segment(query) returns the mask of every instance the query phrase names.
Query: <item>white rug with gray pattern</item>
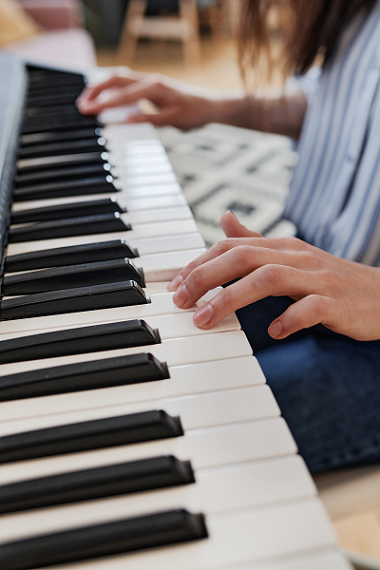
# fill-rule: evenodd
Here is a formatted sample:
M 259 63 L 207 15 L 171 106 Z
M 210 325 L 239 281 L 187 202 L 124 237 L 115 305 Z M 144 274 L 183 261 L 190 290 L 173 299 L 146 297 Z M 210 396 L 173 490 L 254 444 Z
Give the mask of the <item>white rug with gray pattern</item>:
M 246 226 L 268 236 L 283 236 L 294 235 L 295 231 L 293 224 L 282 219 L 283 206 L 292 172 L 297 156 L 291 146 L 290 140 L 285 137 L 217 124 L 213 124 L 186 133 L 170 127 L 157 129 L 158 135 L 163 144 L 202 234 L 208 246 L 223 238 L 224 234 L 219 226 L 219 221 L 223 211 L 231 209 Z

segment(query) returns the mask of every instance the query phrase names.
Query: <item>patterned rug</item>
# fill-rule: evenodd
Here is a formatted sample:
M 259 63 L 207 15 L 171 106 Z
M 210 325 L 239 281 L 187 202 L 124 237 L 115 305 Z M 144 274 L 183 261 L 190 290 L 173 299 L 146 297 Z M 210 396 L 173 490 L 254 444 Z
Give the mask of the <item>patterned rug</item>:
M 282 219 L 283 206 L 292 172 L 297 156 L 291 147 L 290 141 L 285 137 L 217 124 L 212 124 L 203 128 L 186 132 L 169 127 L 157 129 L 158 135 L 163 144 L 202 234 L 208 246 L 223 238 L 224 234 L 219 225 L 219 221 L 223 212 L 228 209 L 232 210 L 245 225 L 267 236 L 285 236 L 294 235 L 295 231 L 293 224 Z

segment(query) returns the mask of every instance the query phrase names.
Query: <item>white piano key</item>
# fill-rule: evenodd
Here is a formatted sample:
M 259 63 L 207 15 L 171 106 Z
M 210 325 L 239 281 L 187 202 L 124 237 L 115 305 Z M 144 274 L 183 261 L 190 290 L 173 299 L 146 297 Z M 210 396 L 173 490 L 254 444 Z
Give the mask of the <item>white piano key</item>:
M 158 330 L 161 340 L 165 340 L 190 336 L 210 334 L 210 330 L 201 330 L 193 323 L 193 312 L 183 312 L 181 313 L 149 317 L 145 320 L 150 327 Z M 224 332 L 236 330 L 241 330 L 240 324 L 235 314 L 228 316 L 215 326 L 212 330 L 213 333 L 220 332 Z M 15 338 L 26 336 L 22 331 L 17 333 L 0 336 L 0 341 Z M 57 329 L 46 328 L 43 332 L 47 333 Z M 83 326 L 79 323 L 72 327 L 74 329 Z M 119 322 L 124 319 L 119 319 L 111 322 Z M 0 377 L 1 375 L 1 364 L 0 366 Z
M 88 408 L 95 408 L 125 403 L 148 401 L 229 389 L 266 383 L 265 378 L 257 361 L 253 356 L 237 358 L 169 367 L 170 379 L 95 390 L 88 390 L 84 394 L 72 393 L 6 402 L 0 402 L 0 415 L 1 421 L 7 421 L 50 414 L 67 412 L 82 409 L 84 399 Z
M 289 455 L 296 453 L 297 449 L 290 431 L 282 417 L 267 419 L 186 431 L 183 437 L 173 438 L 111 448 L 44 458 L 0 465 L 0 484 L 4 485 L 13 482 L 22 481 L 26 479 L 46 476 L 99 466 L 104 466 L 125 461 L 134 461 L 162 455 L 174 455 L 180 460 L 187 461 L 190 457 L 193 469 L 200 469 L 226 465 L 232 465 L 244 462 Z
M 2 334 L 11 334 L 19 332 L 23 332 L 28 333 L 45 329 L 68 328 L 72 326 L 97 324 L 126 319 L 142 318 L 143 319 L 152 316 L 168 314 L 174 314 L 186 311 L 194 311 L 194 307 L 184 310 L 178 308 L 172 301 L 172 293 L 158 293 L 151 296 L 151 302 L 142 305 L 138 305 L 91 311 L 64 314 L 24 319 L 18 319 L 2 322 L 0 329 L 0 340 Z M 210 298 L 206 295 L 197 303 L 195 307 L 199 307 L 203 305 L 204 300 Z M 214 289 L 210 294 L 216 293 Z
M 115 187 L 121 191 L 118 194 L 127 200 L 140 198 L 168 196 L 182 194 L 182 191 L 177 181 L 157 181 L 157 183 L 135 185 L 124 183 L 122 179 L 117 179 L 113 181 Z
M 159 344 L 145 346 L 145 350 L 150 352 L 160 360 L 167 362 L 171 366 L 232 358 L 251 355 L 252 351 L 244 333 L 240 331 L 230 331 L 223 333 L 214 333 L 164 340 Z M 117 357 L 141 352 L 141 347 L 133 347 L 107 351 L 73 355 L 23 362 L 4 364 L 0 365 L 0 376 L 21 372 L 80 362 L 96 361 L 100 359 Z
M 168 168 L 172 169 L 171 164 L 163 148 L 160 152 L 158 148 L 155 152 L 149 154 L 149 156 L 145 153 L 120 153 L 119 158 L 121 164 L 125 167 L 132 168 L 136 167 L 140 168 L 148 164 L 149 166 L 159 164 L 164 164 Z M 114 153 L 117 149 L 114 147 Z
M 155 222 L 137 225 L 129 232 L 126 233 L 130 235 L 130 239 L 172 235 L 195 232 L 198 230 L 195 221 L 192 219 L 185 219 L 183 220 L 172 220 L 160 222 Z
M 164 222 L 178 220 L 184 220 L 192 218 L 192 214 L 190 208 L 187 206 L 180 206 L 182 207 L 170 208 L 163 208 L 158 210 L 152 209 L 142 211 L 138 211 L 122 214 L 120 214 L 120 218 L 126 223 L 130 223 L 132 225 L 132 229 L 137 225 Z
M 137 161 L 127 157 L 122 162 L 117 165 L 118 176 L 128 179 L 131 177 L 137 177 L 155 174 L 160 175 L 167 173 L 171 175 L 174 173 L 171 165 L 167 158 L 152 161 L 146 158 L 145 161 Z
M 151 123 L 140 123 L 138 124 L 106 124 L 103 128 L 103 136 L 109 141 L 113 141 L 119 145 L 122 144 L 124 148 L 128 148 L 130 144 L 137 149 L 148 148 L 148 147 L 162 149 L 162 145 L 158 138 L 155 130 Z
M 102 124 L 126 123 L 129 117 L 134 115 L 139 114 L 140 110 L 138 103 L 134 103 L 136 104 L 125 106 L 121 106 L 106 108 L 99 115 L 98 117 Z
M 210 515 L 206 517 L 206 523 L 209 534 L 209 538 L 189 543 L 154 549 L 77 563 L 73 563 L 66 567 L 72 570 L 124 570 L 145 570 L 153 567 L 157 570 L 208 570 L 218 566 L 227 567 L 231 564 L 258 561 L 298 553 L 309 552 L 314 549 L 333 546 L 335 540 L 335 536 L 323 506 L 317 498 L 311 498 L 288 504 L 234 511 L 221 515 Z
M 280 412 L 277 404 L 269 387 L 265 385 L 251 386 L 222 391 L 155 400 L 151 401 L 105 406 L 93 409 L 86 407 L 85 401 L 81 410 L 64 412 L 66 413 L 19 419 L 0 423 L 0 437 L 23 432 L 74 423 L 119 416 L 154 410 L 163 410 L 170 415 L 175 417 L 179 416 L 184 430 L 191 429 L 197 429 L 239 422 L 278 416 Z
M 130 224 L 133 230 L 135 226 L 155 224 L 162 224 L 167 222 L 183 220 L 192 220 L 192 214 L 190 208 L 187 206 L 181 206 L 174 208 L 164 208 L 157 210 L 152 209 L 119 214 L 120 219 L 126 224 Z M 84 235 L 81 236 L 82 241 L 86 239 Z M 23 226 L 25 224 L 20 224 L 13 227 Z
M 299 456 L 293 456 L 231 466 L 226 466 L 205 470 L 195 471 L 195 483 L 187 485 L 115 497 L 83 502 L 78 504 L 53 507 L 27 512 L 4 515 L 0 518 L 0 536 L 2 542 L 10 541 L 52 532 L 58 532 L 71 529 L 75 520 L 75 527 L 89 526 L 119 519 L 146 515 L 156 512 L 184 508 L 192 512 L 203 512 L 208 515 L 302 499 L 315 495 L 316 490 L 303 461 Z
M 147 255 L 166 252 L 185 250 L 201 249 L 205 247 L 204 240 L 199 232 L 184 233 L 168 236 L 164 235 L 155 237 L 130 239 L 130 232 L 118 232 L 107 234 L 99 234 L 58 239 L 43 240 L 31 242 L 25 242 L 9 244 L 7 250 L 7 255 L 12 255 L 62 247 L 101 242 L 118 239 L 123 239 L 132 247 L 138 249 L 140 255 Z
M 132 259 L 133 264 L 139 269 L 142 269 L 144 275 L 145 283 L 154 282 L 163 282 L 168 283 L 178 274 L 181 269 L 206 251 L 204 247 L 196 249 L 185 249 L 176 251 L 172 250 L 143 255 Z M 193 241 L 193 238 L 186 236 L 185 241 L 178 240 L 178 245 L 185 246 Z M 167 240 L 160 241 L 157 237 L 157 248 L 161 247 L 165 250 L 165 245 L 169 245 Z M 19 271 L 12 274 L 17 275 Z M 35 270 L 43 272 L 45 270 Z M 9 298 L 4 295 L 4 299 Z
M 148 174 L 144 175 L 140 173 L 137 174 L 129 173 L 121 167 L 111 167 L 111 174 L 117 178 L 121 188 L 124 189 L 131 187 L 163 185 L 174 183 L 177 181 L 174 172 L 170 171 L 159 173 Z
M 130 231 L 122 231 L 116 232 L 64 238 L 59 238 L 52 240 L 38 240 L 30 242 L 25 242 L 9 244 L 7 251 L 7 255 L 13 255 L 30 251 L 36 251 L 53 247 L 63 247 L 85 243 L 92 243 L 100 241 L 107 241 L 115 239 L 123 239 L 133 247 L 136 240 L 160 237 L 175 236 L 171 239 L 175 240 L 177 235 L 193 233 L 197 233 L 196 224 L 192 218 L 181 220 L 172 220 L 154 223 L 142 224 L 134 226 Z
M 191 233 L 187 234 L 181 234 L 174 236 L 164 236 L 153 238 L 149 238 L 135 239 L 133 247 L 137 248 L 140 255 L 140 257 L 158 253 L 192 250 L 198 250 L 205 249 L 205 244 L 202 236 L 198 233 Z
M 243 564 L 225 566 L 211 569 L 214 570 L 307 570 L 353 570 L 349 563 L 337 549 L 331 548 L 324 548 L 320 550 L 313 550 L 312 552 L 304 554 L 281 557 L 281 559 L 254 562 L 250 562 Z
M 12 212 L 55 206 L 79 203 L 111 198 L 117 201 L 120 206 L 125 208 L 131 212 L 135 211 L 168 208 L 173 208 L 187 205 L 186 199 L 182 193 L 152 197 L 132 198 L 128 199 L 125 195 L 116 193 L 114 194 L 98 194 L 51 199 L 39 200 L 20 202 L 14 202 L 11 207 Z
M 205 252 L 205 248 L 200 248 L 202 249 L 165 252 L 149 255 L 145 255 L 135 259 L 136 263 L 134 264 L 138 267 L 143 269 L 146 283 L 147 282 L 171 281 L 179 272 L 185 266 Z
M 168 289 L 167 289 L 169 282 L 161 281 L 163 282 L 151 282 L 144 284 L 146 285 L 144 289 L 146 295 L 150 297 L 152 295 L 159 294 L 163 294 L 168 292 Z

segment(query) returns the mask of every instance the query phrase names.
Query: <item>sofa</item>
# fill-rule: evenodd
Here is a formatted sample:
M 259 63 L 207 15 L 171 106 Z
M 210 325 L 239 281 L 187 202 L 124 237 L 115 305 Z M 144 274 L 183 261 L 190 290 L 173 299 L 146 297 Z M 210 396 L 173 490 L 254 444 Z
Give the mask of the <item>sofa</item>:
M 25 38 L 2 46 L 3 49 L 19 56 L 27 61 L 32 63 L 52 65 L 61 68 L 83 71 L 96 64 L 94 43 L 91 36 L 84 28 L 83 19 L 82 4 L 80 0 L 11 0 L 18 3 L 18 10 L 22 9 L 23 13 L 35 27 L 35 33 L 28 33 Z

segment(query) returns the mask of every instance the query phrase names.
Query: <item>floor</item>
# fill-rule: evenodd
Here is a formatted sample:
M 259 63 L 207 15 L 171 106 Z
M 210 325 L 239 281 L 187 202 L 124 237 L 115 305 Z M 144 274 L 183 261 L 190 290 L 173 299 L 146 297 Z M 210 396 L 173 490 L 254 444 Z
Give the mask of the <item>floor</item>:
M 201 39 L 201 59 L 198 65 L 188 65 L 184 63 L 182 46 L 179 42 L 169 41 L 140 41 L 133 64 L 133 69 L 143 72 L 150 72 L 161 73 L 182 81 L 204 88 L 209 89 L 236 91 L 242 91 L 244 87 L 241 78 L 237 58 L 236 40 L 226 35 L 213 36 L 209 33 L 205 33 Z M 118 55 L 115 49 L 102 49 L 98 51 L 98 66 L 113 66 L 124 65 L 123 57 Z M 264 85 L 266 89 L 277 89 L 280 85 L 280 79 L 278 74 L 273 77 L 272 83 Z
M 317 479 L 318 488 L 333 521 L 341 546 L 350 551 L 357 568 L 365 568 L 380 569 L 380 467 L 348 474 Z M 208 89 L 215 89 L 239 91 L 243 89 L 237 62 L 235 40 L 226 36 L 213 37 L 209 33 L 202 38 L 202 49 L 201 62 L 196 66 L 186 66 L 183 62 L 182 49 L 180 45 L 173 42 L 140 42 L 133 66 L 137 71 L 162 73 L 177 79 Z M 115 50 L 101 50 L 98 54 L 98 65 L 103 66 L 124 65 L 122 58 L 118 57 Z M 280 84 L 277 76 L 268 88 L 278 88 Z

